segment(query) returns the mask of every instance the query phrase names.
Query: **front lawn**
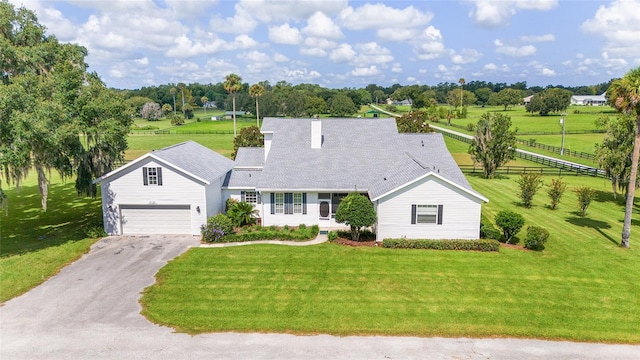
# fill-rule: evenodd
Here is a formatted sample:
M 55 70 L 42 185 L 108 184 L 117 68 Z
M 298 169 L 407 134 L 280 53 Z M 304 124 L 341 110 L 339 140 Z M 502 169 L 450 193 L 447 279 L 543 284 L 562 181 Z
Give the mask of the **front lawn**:
M 40 199 L 35 172 L 32 172 L 21 188 L 9 187 L 4 189 L 8 196 L 8 214 L 0 213 L 0 303 L 5 301 L 22 293 L 43 282 L 64 266 L 83 255 L 96 240 L 87 238 L 88 229 L 102 226 L 100 202 L 99 196 L 95 199 L 79 197 L 75 190 L 73 181 L 64 182 L 53 174 L 49 188 L 48 212 L 40 209 Z
M 546 209 L 546 195 L 541 191 L 534 199 L 532 209 L 519 208 L 514 177 L 489 180 L 470 177 L 473 187 L 491 200 L 482 210 L 490 218 L 506 207 L 524 215 L 528 225 L 547 227 L 551 234 L 546 250 L 537 252 L 506 248 L 497 253 L 414 250 L 397 250 L 368 247 L 353 248 L 334 244 L 325 244 L 303 248 L 267 245 L 212 249 L 192 249 L 167 265 L 157 275 L 157 284 L 145 289 L 142 300 L 144 315 L 153 321 L 189 333 L 226 331 L 295 333 L 299 334 L 448 336 L 489 337 L 517 337 L 606 342 L 640 343 L 640 266 L 640 244 L 632 241 L 630 250 L 619 248 L 619 240 L 623 210 L 622 201 L 612 199 L 608 182 L 588 177 L 566 177 L 570 189 L 581 184 L 597 188 L 597 196 L 584 218 L 576 216 L 576 195 L 568 190 L 557 211 Z M 634 225 L 632 233 L 637 234 L 640 229 Z

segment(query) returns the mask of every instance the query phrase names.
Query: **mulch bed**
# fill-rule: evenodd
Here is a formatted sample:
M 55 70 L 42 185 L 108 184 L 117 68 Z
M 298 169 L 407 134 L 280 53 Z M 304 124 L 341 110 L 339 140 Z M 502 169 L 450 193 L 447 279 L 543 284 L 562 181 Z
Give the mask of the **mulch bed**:
M 517 250 L 530 251 L 530 250 L 525 248 L 523 245 L 519 244 L 514 244 L 500 243 L 500 246 L 503 247 L 515 249 Z
M 337 239 L 332 242 L 338 244 L 342 245 L 358 247 L 361 246 L 367 246 L 372 247 L 379 246 L 379 245 L 375 240 L 371 241 L 354 241 L 349 239 L 343 238 L 339 238 Z

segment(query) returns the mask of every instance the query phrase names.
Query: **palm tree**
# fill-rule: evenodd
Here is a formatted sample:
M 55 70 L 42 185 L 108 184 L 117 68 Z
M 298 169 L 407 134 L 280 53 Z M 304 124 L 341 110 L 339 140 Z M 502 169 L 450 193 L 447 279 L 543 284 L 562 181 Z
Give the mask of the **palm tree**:
M 636 117 L 635 136 L 629 182 L 628 187 L 621 243 L 622 247 L 628 248 L 631 229 L 631 218 L 633 210 L 635 192 L 637 181 L 637 171 L 640 153 L 640 67 L 628 72 L 623 78 L 613 81 L 606 93 L 607 98 L 610 104 L 619 112 L 623 112 L 627 114 L 634 114 Z
M 458 82 L 460 85 L 460 105 L 462 109 L 463 103 L 463 91 L 462 86 L 466 83 L 464 78 L 460 78 Z
M 177 91 L 175 87 L 172 87 L 170 90 L 170 94 L 172 95 L 173 99 L 173 107 L 174 117 L 176 114 L 176 101 L 175 96 Z
M 205 114 L 206 114 L 206 106 L 205 106 L 208 101 L 208 98 L 206 96 L 202 96 L 201 99 L 201 100 Z
M 258 98 L 263 95 L 265 91 L 264 87 L 260 84 L 254 84 L 249 88 L 249 92 L 250 96 L 254 97 L 256 101 L 256 114 L 257 126 L 260 127 L 259 116 L 259 107 Z
M 236 120 L 236 93 L 242 89 L 242 78 L 236 74 L 232 73 L 227 75 L 223 84 L 223 86 L 228 93 L 232 95 L 233 107 L 233 113 L 234 133 L 234 137 L 238 136 L 237 135 Z
M 178 83 L 178 87 L 181 91 L 181 95 L 182 107 L 186 106 L 185 105 L 185 99 L 184 92 L 186 85 L 183 83 Z M 182 110 L 183 112 L 185 111 L 183 110 Z

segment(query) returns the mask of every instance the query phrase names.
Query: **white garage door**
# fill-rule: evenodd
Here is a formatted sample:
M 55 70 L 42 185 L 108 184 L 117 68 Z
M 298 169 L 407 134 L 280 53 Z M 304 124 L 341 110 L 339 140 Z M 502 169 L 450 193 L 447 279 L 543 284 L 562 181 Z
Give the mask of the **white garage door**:
M 191 214 L 189 205 L 120 205 L 122 229 L 122 234 L 191 234 Z

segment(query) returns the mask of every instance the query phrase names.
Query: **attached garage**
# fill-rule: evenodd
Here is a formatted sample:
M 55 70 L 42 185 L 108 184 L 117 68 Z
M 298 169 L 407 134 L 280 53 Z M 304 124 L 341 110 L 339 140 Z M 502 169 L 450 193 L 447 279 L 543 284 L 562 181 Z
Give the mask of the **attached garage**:
M 120 208 L 122 234 L 128 235 L 143 234 L 191 234 L 191 213 L 189 205 L 121 205 Z

